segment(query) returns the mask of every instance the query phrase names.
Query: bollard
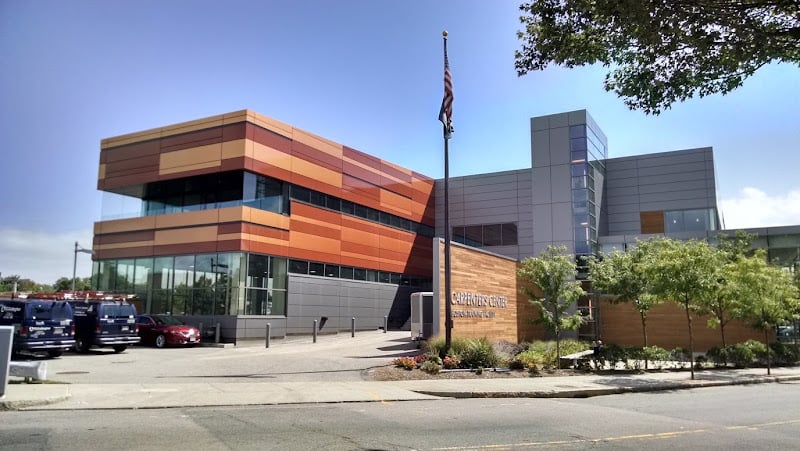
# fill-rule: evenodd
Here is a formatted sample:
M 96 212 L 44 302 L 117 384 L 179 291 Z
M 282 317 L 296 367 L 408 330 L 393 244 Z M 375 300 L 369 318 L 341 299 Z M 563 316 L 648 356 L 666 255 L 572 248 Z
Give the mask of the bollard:
M 317 320 L 313 320 L 313 343 L 316 343 L 317 339 Z
M 384 316 L 384 333 L 386 333 L 388 329 L 388 316 Z
M 216 323 L 215 326 L 215 343 L 220 343 L 220 323 Z
M 205 340 L 205 337 L 203 324 L 204 323 L 200 322 L 198 328 L 200 335 L 200 337 L 198 337 L 202 340 Z
M 356 318 L 354 317 L 352 317 L 351 322 L 351 337 L 354 337 L 355 335 L 355 324 Z
M 270 346 L 270 333 L 271 325 L 270 323 L 266 323 L 266 348 L 269 348 Z

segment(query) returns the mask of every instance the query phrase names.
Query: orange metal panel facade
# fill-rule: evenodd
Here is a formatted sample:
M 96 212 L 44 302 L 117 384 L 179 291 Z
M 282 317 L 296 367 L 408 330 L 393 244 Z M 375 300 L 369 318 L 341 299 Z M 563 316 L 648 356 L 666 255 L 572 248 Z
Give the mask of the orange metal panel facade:
M 235 170 L 246 170 L 320 192 L 430 226 L 434 224 L 433 179 L 244 109 L 233 113 L 102 140 L 98 190 L 140 195 L 146 183 Z M 176 213 L 159 216 L 157 221 L 138 218 L 99 222 L 95 224 L 94 250 L 98 259 L 239 250 L 423 276 L 431 275 L 432 249 L 430 238 L 420 239 L 414 233 L 292 200 L 288 216 L 243 208 L 233 217 L 212 211 Z

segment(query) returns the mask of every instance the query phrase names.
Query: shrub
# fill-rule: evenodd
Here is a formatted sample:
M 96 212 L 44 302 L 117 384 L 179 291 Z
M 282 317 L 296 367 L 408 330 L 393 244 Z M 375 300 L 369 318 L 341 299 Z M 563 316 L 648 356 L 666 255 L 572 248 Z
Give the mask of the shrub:
M 521 365 L 526 368 L 530 368 L 535 365 L 540 368 L 557 368 L 556 355 L 556 345 L 555 341 L 534 341 L 529 344 L 526 350 L 519 353 L 514 359 L 514 365 Z M 587 350 L 591 348 L 590 344 L 581 341 L 566 339 L 560 342 L 561 355 L 567 355 Z
M 728 347 L 722 348 L 716 346 L 708 349 L 706 353 L 707 358 L 711 360 L 716 366 L 727 366 L 728 361 L 727 348 Z
M 462 365 L 469 368 L 490 367 L 495 367 L 498 360 L 493 347 L 487 338 L 483 338 L 475 339 L 468 341 L 466 347 L 455 354 L 460 357 Z
M 436 355 L 441 356 L 445 345 L 445 337 L 439 336 L 430 339 L 425 342 L 425 349 L 427 354 Z M 463 350 L 468 347 L 469 339 L 462 337 L 452 337 L 451 342 L 451 348 L 448 354 L 460 355 Z
M 437 355 L 428 355 L 428 357 L 427 361 L 431 361 L 435 363 L 436 364 L 441 366 L 443 363 L 442 358 Z
M 452 356 L 447 356 L 443 359 L 442 364 L 442 366 L 446 369 L 455 369 L 460 367 L 461 363 L 461 361 L 458 356 L 454 356 L 450 355 Z
M 623 361 L 625 368 L 629 370 L 632 369 L 639 370 L 643 364 L 644 356 L 644 352 L 642 347 L 636 346 L 629 347 L 623 348 L 624 357 Z
M 623 363 L 627 361 L 628 357 L 626 350 L 620 346 L 615 344 L 610 344 L 604 346 L 600 354 L 601 359 L 602 359 L 610 365 L 611 369 L 615 369 L 619 363 Z
M 418 366 L 425 362 L 429 359 L 429 356 L 426 354 L 421 354 L 413 357 L 417 365 Z
M 437 374 L 442 370 L 442 366 L 432 360 L 427 360 L 420 365 L 420 370 L 430 374 Z
M 663 348 L 656 346 L 649 346 L 641 349 L 642 354 L 644 358 L 653 363 L 656 368 L 661 368 L 666 361 L 670 360 L 670 352 Z
M 676 347 L 670 351 L 670 359 L 679 363 L 680 367 L 684 367 L 685 363 L 690 362 L 690 354 L 687 348 L 680 347 Z
M 529 349 L 517 355 L 515 359 L 515 364 L 528 369 L 544 366 L 544 358 L 543 354 L 539 351 L 534 349 Z
M 776 364 L 783 365 L 794 365 L 800 358 L 800 348 L 793 344 L 778 342 L 772 342 L 770 346 Z
M 417 367 L 417 363 L 413 357 L 401 357 L 394 359 L 392 363 L 397 367 L 403 368 L 407 370 L 412 370 Z

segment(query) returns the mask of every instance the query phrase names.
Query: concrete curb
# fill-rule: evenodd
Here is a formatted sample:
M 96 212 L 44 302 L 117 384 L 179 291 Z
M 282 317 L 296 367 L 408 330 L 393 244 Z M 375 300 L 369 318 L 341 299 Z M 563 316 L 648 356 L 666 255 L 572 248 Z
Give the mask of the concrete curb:
M 795 376 L 758 376 L 740 380 L 722 381 L 705 381 L 665 382 L 654 385 L 636 387 L 632 386 L 595 389 L 578 389 L 572 390 L 568 389 L 553 391 L 520 391 L 516 392 L 480 391 L 463 392 L 451 391 L 423 390 L 411 390 L 417 393 L 440 397 L 463 399 L 470 398 L 585 398 L 618 394 L 703 388 L 738 385 L 747 385 L 765 383 L 775 383 L 800 380 L 800 375 Z
M 65 393 L 51 394 L 35 399 L 27 399 L 11 400 L 6 397 L 0 398 L 0 411 L 5 411 L 22 410 L 35 407 L 55 404 L 69 400 L 72 396 L 68 387 Z

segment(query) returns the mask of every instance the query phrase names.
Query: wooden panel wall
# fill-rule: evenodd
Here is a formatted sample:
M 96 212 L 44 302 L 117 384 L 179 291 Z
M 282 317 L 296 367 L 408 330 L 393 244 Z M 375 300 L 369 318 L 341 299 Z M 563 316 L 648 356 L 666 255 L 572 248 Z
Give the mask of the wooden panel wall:
M 481 298 L 480 305 L 472 305 L 468 302 L 451 304 L 453 315 L 452 337 L 486 337 L 492 340 L 503 340 L 515 343 L 536 337 L 543 338 L 543 332 L 530 323 L 532 311 L 526 297 L 519 292 L 516 271 L 519 263 L 517 261 L 453 243 L 451 247 L 451 287 L 453 292 L 477 295 Z M 445 301 L 451 302 L 452 295 L 446 297 L 444 291 L 444 240 L 438 240 L 440 260 L 439 276 L 440 296 L 440 330 L 444 335 Z M 505 307 L 491 306 L 491 297 L 502 297 L 508 301 Z
M 640 314 L 629 304 L 612 304 L 607 301 L 600 301 L 600 335 L 605 342 L 626 346 L 643 346 L 643 339 Z M 688 326 L 684 309 L 675 304 L 665 303 L 652 308 L 648 315 L 647 328 L 649 345 L 655 345 L 669 350 L 679 347 L 688 348 L 689 344 Z M 720 330 L 707 328 L 707 317 L 692 316 L 692 326 L 695 352 L 704 352 L 711 347 L 721 346 Z M 751 328 L 739 322 L 732 322 L 725 327 L 726 343 L 731 344 L 743 342 L 749 339 L 764 341 L 763 332 Z
M 649 234 L 664 233 L 665 229 L 664 220 L 664 211 L 652 211 L 648 212 L 640 212 L 641 234 Z

